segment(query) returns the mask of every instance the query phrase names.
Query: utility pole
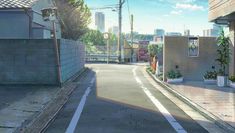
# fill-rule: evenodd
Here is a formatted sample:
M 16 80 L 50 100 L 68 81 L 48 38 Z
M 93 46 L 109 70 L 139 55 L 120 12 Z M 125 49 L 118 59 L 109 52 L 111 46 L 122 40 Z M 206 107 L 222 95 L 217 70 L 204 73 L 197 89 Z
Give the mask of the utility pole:
M 121 52 L 122 48 L 121 50 L 122 44 L 122 7 L 125 2 L 125 0 L 119 0 L 119 16 L 118 14 L 119 22 L 119 31 L 118 46 L 118 63 L 121 63 L 122 61 L 121 56 Z
M 133 18 L 133 13 L 131 16 L 131 44 L 132 48 L 131 53 L 131 59 L 133 63 L 134 61 L 133 56 L 134 52 L 133 45 L 133 23 L 134 19 Z

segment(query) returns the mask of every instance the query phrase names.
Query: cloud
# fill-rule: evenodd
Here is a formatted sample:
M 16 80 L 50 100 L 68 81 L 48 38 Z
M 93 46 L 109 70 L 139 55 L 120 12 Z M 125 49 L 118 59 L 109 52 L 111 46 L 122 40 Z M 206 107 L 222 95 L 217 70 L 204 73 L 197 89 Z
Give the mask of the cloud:
M 169 17 L 171 15 L 167 14 L 162 15 L 165 17 Z
M 177 3 L 174 8 L 177 9 L 181 9 L 195 11 L 199 11 L 197 10 L 201 11 L 204 11 L 206 9 L 202 6 L 200 6 L 196 4 L 191 4 Z
M 170 12 L 170 14 L 175 15 L 181 15 L 182 14 L 182 10 L 176 11 L 174 10 Z

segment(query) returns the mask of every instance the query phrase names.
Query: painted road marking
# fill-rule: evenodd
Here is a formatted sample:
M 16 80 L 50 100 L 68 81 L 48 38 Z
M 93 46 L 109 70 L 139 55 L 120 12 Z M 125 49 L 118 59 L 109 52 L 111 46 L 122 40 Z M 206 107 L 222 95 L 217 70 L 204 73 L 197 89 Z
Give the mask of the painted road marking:
M 76 127 L 79 120 L 85 104 L 87 97 L 91 91 L 91 87 L 92 87 L 95 81 L 95 77 L 93 77 L 90 83 L 91 83 L 91 84 L 86 90 L 77 108 L 67 129 L 66 128 L 66 133 L 74 133 Z
M 138 77 L 136 73 L 136 71 L 137 67 L 135 67 L 132 71 L 135 79 L 137 82 L 141 87 L 144 92 L 151 101 L 158 109 L 165 118 L 175 130 L 178 133 L 187 133 L 186 131 L 176 120 L 169 112 L 160 102 L 160 101 L 156 99 L 153 95 L 148 89 L 149 88 L 146 88 L 142 82 Z

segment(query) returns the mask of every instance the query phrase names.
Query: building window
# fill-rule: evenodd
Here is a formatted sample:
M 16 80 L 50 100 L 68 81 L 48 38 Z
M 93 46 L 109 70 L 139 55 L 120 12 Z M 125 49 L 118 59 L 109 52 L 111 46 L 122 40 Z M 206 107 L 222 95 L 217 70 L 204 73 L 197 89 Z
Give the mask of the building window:
M 198 37 L 189 37 L 188 42 L 188 56 L 191 57 L 198 57 L 199 55 L 199 41 Z

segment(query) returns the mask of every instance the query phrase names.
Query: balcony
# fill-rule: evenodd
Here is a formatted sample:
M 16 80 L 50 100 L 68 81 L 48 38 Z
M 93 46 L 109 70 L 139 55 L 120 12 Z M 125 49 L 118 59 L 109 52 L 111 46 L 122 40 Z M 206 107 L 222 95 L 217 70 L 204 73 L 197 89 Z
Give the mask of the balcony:
M 214 22 L 218 24 L 228 25 L 231 21 L 235 21 L 235 0 L 209 0 L 209 21 Z

